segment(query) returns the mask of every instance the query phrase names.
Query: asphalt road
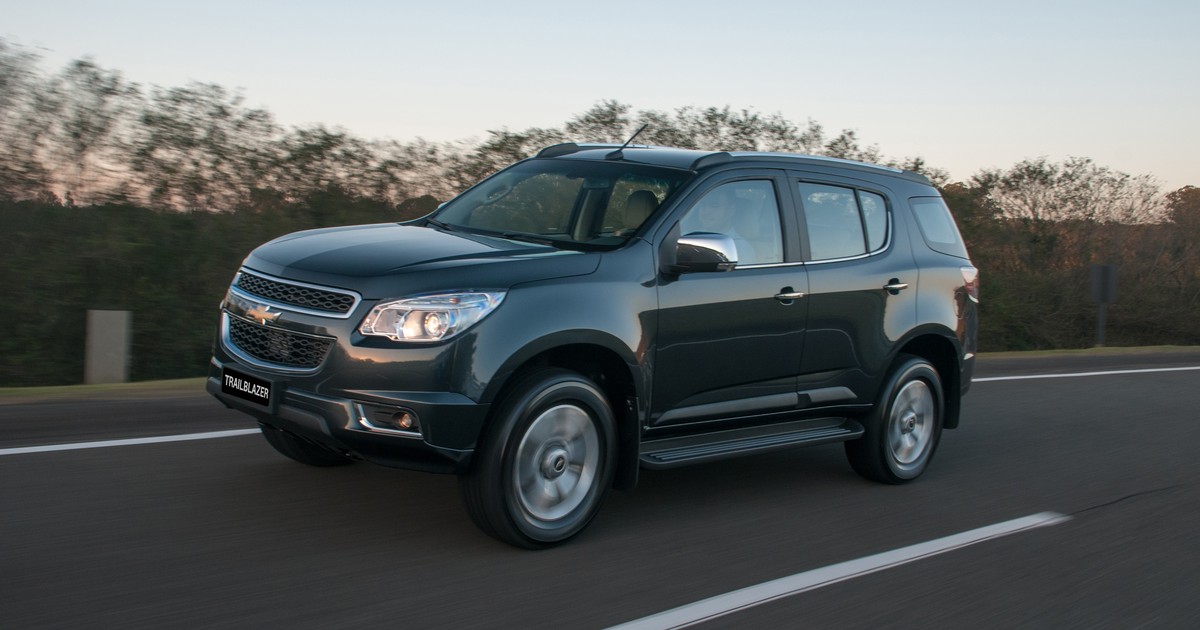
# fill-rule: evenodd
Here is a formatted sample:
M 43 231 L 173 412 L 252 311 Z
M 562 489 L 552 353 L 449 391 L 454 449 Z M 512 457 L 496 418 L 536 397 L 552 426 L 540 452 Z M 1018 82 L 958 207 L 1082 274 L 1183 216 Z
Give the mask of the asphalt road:
M 509 548 L 476 531 L 460 503 L 454 478 L 361 465 L 331 469 L 308 468 L 280 457 L 258 436 L 0 456 L 0 628 L 160 627 L 419 628 L 604 628 L 765 582 L 1045 511 L 1071 516 L 1069 521 L 973 545 L 774 601 L 704 623 L 698 627 L 912 628 L 1192 628 L 1200 627 L 1200 370 L 1064 378 L 983 381 L 966 397 L 963 427 L 946 433 L 935 461 L 919 482 L 894 488 L 863 481 L 851 471 L 838 444 L 646 474 L 635 493 L 614 493 L 586 533 L 563 547 L 534 553 Z M 139 399 L 105 398 L 0 404 L 0 450 L 28 446 L 254 427 L 199 392 Z M 1200 351 L 1161 354 L 987 359 L 977 377 L 1200 366 Z

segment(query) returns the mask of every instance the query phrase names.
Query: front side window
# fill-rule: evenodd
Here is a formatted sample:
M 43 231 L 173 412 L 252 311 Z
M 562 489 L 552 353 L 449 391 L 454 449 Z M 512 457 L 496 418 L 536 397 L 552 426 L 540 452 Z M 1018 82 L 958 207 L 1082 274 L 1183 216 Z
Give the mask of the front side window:
M 739 267 L 748 265 L 778 263 L 783 261 L 782 232 L 774 184 L 769 180 L 742 180 L 723 184 L 707 192 L 680 220 L 680 233 L 685 235 L 692 233 L 713 233 L 726 234 L 733 238 L 737 251 Z
M 562 247 L 608 248 L 622 245 L 691 175 L 686 171 L 645 166 L 621 161 L 606 162 L 573 160 L 535 159 L 522 162 L 487 179 L 450 202 L 432 217 L 435 222 L 451 228 L 521 240 L 532 240 Z

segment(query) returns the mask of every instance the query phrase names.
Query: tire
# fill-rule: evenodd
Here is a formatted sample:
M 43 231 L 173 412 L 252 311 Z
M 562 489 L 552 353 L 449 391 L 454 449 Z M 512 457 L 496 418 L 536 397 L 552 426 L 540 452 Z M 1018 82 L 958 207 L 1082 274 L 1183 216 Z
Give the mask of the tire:
M 891 484 L 907 483 L 919 477 L 928 466 L 937 448 L 942 430 L 945 405 L 942 383 L 937 371 L 928 361 L 916 356 L 902 355 L 888 379 L 875 408 L 864 421 L 865 434 L 860 438 L 845 443 L 846 454 L 853 469 L 862 476 L 875 481 Z
M 614 415 L 606 397 L 594 382 L 576 373 L 561 369 L 540 369 L 519 378 L 496 407 L 474 456 L 469 473 L 459 479 L 464 501 L 473 521 L 485 532 L 502 541 L 522 548 L 542 548 L 563 542 L 582 531 L 597 513 L 611 483 L 614 469 L 616 440 Z
M 260 423 L 259 427 L 266 441 L 280 453 L 291 459 L 304 464 L 322 467 L 352 464 L 354 460 L 349 457 L 307 442 L 289 433 L 277 429 L 268 425 Z

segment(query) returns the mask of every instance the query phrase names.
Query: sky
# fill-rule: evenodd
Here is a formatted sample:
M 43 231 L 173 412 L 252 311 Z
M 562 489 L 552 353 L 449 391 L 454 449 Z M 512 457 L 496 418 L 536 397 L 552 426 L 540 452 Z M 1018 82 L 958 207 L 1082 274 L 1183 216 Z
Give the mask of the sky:
M 496 1 L 252 0 L 179 3 L 168 0 L 0 0 L 0 38 L 41 54 L 43 71 L 56 72 L 72 59 L 88 58 L 144 86 L 174 87 L 197 81 L 240 90 L 249 106 L 266 108 L 280 124 L 341 127 L 367 139 L 454 141 L 484 138 L 489 130 L 558 126 L 603 100 L 616 100 L 638 110 L 673 111 L 682 107 L 726 107 L 781 115 L 801 126 L 815 119 L 831 136 L 846 128 L 890 158 L 919 156 L 961 181 L 986 168 L 1007 168 L 1024 159 L 1083 157 L 1130 175 L 1153 174 L 1166 190 L 1200 183 L 1200 45 L 1200 3 L 1195 0 L 1089 1 L 804 1 Z

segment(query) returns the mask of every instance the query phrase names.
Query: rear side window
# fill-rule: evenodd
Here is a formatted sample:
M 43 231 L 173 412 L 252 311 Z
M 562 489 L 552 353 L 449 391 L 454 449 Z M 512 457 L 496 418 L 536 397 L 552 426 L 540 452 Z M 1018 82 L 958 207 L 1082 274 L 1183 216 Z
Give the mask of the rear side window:
M 880 250 L 885 246 L 888 232 L 888 217 L 886 200 L 880 195 L 850 188 L 823 184 L 800 182 L 798 188 L 803 208 L 805 225 L 809 236 L 811 260 L 829 260 L 853 257 Z
M 921 233 L 928 246 L 935 251 L 962 258 L 968 258 L 968 254 L 957 227 L 947 206 L 940 197 L 917 197 L 909 200 Z

